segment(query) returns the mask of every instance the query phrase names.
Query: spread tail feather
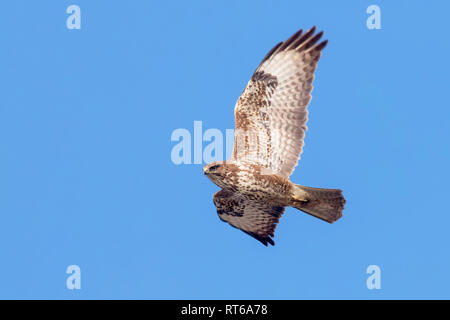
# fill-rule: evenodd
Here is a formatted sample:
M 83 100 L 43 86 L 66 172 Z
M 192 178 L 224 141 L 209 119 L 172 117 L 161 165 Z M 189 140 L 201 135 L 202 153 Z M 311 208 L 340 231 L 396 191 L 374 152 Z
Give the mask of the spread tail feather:
M 342 212 L 344 208 L 345 200 L 342 194 L 342 191 L 338 189 L 326 189 L 306 187 L 299 185 L 295 185 L 291 206 L 302 211 L 325 221 L 332 223 L 342 217 Z

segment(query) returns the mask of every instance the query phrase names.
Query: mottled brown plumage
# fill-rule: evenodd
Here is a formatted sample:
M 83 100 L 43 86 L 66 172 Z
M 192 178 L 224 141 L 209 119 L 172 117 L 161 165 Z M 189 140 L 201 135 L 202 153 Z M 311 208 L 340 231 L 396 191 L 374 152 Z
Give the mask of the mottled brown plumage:
M 340 190 L 311 188 L 294 184 L 289 179 L 298 162 L 302 151 L 308 113 L 307 108 L 311 98 L 312 84 L 316 67 L 327 41 L 319 42 L 323 32 L 315 34 L 315 26 L 305 33 L 300 30 L 287 40 L 276 45 L 263 59 L 236 103 L 235 112 L 236 132 L 233 153 L 229 160 L 209 164 L 204 167 L 204 173 L 222 189 L 213 196 L 220 219 L 245 232 L 265 244 L 274 244 L 273 240 L 275 228 L 287 206 L 291 206 L 331 223 L 340 218 L 345 201 Z

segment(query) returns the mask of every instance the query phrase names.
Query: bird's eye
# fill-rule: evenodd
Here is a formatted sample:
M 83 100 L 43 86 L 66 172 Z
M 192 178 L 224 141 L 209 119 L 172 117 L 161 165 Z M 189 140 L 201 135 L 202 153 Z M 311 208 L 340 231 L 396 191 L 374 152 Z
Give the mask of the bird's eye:
M 220 166 L 221 165 L 213 165 L 215 166 L 211 166 L 209 169 L 210 172 L 213 172 L 217 170 Z

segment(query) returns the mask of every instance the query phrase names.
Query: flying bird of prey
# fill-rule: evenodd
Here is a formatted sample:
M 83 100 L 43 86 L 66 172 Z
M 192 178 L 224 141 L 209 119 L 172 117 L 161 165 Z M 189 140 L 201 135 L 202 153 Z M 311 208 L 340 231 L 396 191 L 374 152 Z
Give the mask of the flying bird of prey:
M 203 170 L 205 175 L 222 189 L 213 195 L 213 199 L 220 219 L 241 230 L 263 243 L 274 245 L 273 237 L 276 226 L 288 205 L 332 224 L 341 217 L 345 201 L 341 190 L 313 188 L 295 184 L 288 179 L 296 167 L 302 151 L 308 113 L 307 108 L 311 98 L 312 84 L 316 67 L 327 41 L 319 42 L 324 32 L 315 34 L 316 28 L 314 27 L 304 33 L 301 29 L 284 42 L 280 42 L 265 56 L 248 83 L 235 105 L 235 142 L 232 156 L 226 161 L 217 161 L 206 165 Z

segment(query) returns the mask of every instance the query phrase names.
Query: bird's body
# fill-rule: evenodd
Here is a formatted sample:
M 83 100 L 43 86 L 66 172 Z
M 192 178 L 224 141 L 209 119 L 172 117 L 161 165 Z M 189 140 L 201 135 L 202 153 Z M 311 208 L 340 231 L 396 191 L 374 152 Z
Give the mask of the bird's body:
M 269 173 L 266 168 L 260 166 L 250 162 L 222 162 L 220 169 L 212 172 L 208 171 L 210 179 L 227 192 L 234 192 L 249 200 L 254 200 L 287 206 L 291 204 L 289 202 L 293 189 L 293 183 L 287 179 L 278 175 Z M 212 166 L 216 165 L 218 163 L 213 163 Z
M 274 244 L 273 240 L 275 228 L 287 206 L 291 206 L 331 223 L 341 217 L 345 201 L 339 189 L 323 189 L 306 187 L 295 184 L 288 179 L 296 167 L 302 151 L 308 113 L 307 106 L 310 100 L 315 69 L 321 53 L 327 42 L 317 43 L 323 33 L 314 34 L 315 27 L 303 34 L 301 29 L 285 42 L 280 43 L 267 54 L 253 75 L 237 102 L 235 109 L 236 132 L 234 149 L 230 160 L 210 163 L 204 167 L 204 173 L 217 185 L 222 188 L 213 198 L 220 219 L 245 232 L 265 244 Z

